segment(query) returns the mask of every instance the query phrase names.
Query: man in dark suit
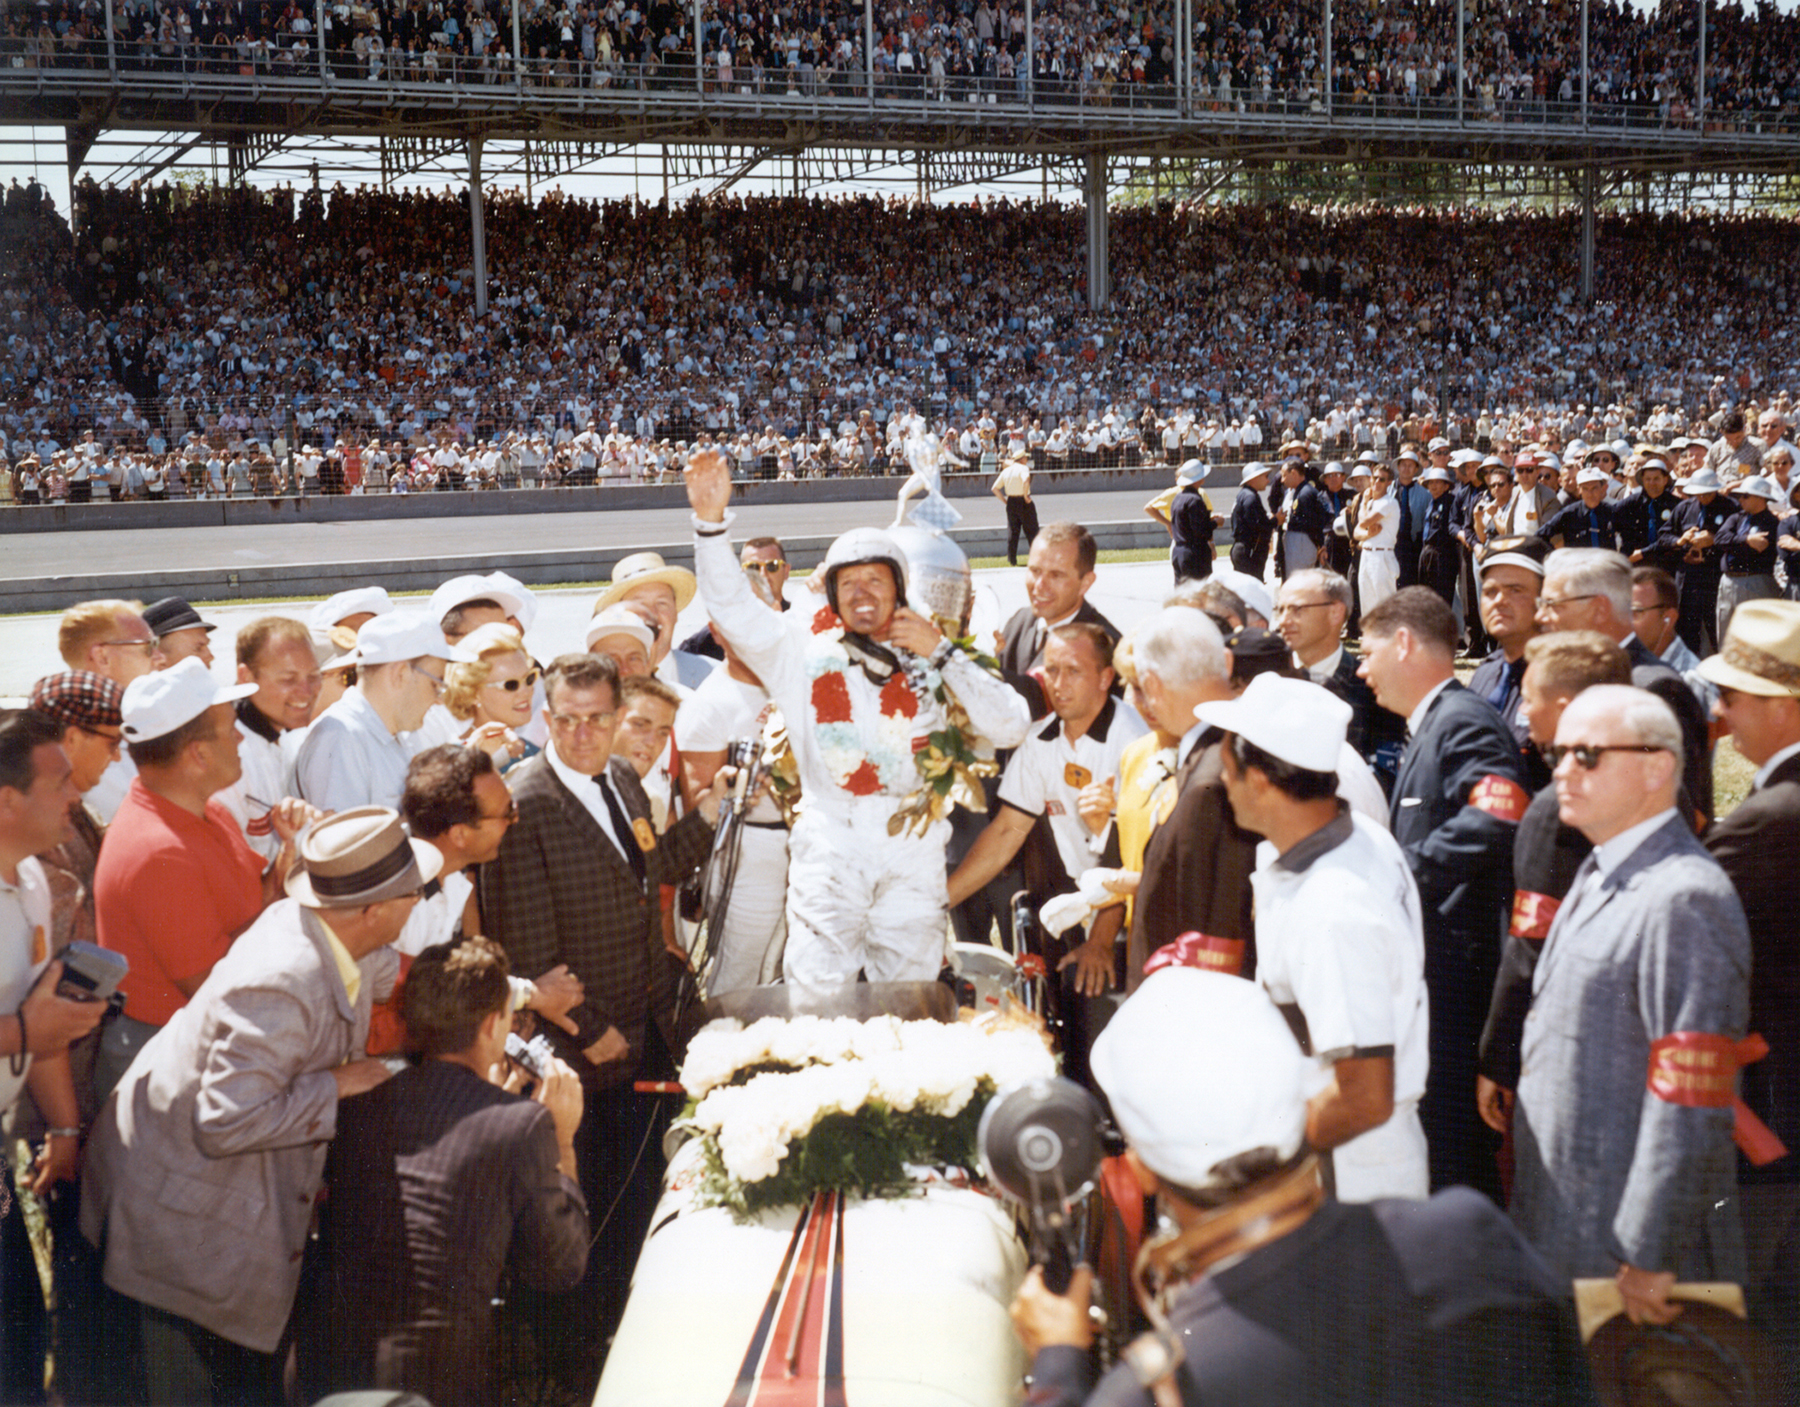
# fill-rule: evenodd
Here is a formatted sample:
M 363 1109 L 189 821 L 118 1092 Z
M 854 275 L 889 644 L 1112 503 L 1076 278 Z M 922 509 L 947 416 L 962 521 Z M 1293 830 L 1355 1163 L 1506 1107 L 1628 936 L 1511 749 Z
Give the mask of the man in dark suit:
M 503 1068 L 513 1009 L 505 953 L 485 938 L 427 947 L 412 966 L 400 1002 L 410 1041 L 425 1059 L 368 1093 L 342 1102 L 328 1157 L 316 1259 L 310 1264 L 298 1314 L 298 1368 L 308 1402 L 337 1391 L 377 1387 L 415 1391 L 441 1407 L 481 1407 L 498 1400 L 492 1306 L 504 1270 L 523 1284 L 547 1291 L 566 1290 L 581 1279 L 591 1230 L 576 1176 L 575 1134 L 582 1115 L 581 1081 L 566 1063 L 555 1059 L 529 1100 L 489 1082 Z
M 1362 673 L 1383 706 L 1405 718 L 1411 735 L 1393 790 L 1392 825 L 1418 885 L 1425 932 L 1425 975 L 1430 998 L 1430 1074 L 1420 1113 L 1429 1142 L 1433 1189 L 1464 1182 L 1498 1199 L 1497 1139 L 1479 1118 L 1476 1103 L 1478 1045 L 1498 966 L 1503 919 L 1512 896 L 1512 851 L 1515 830 L 1530 800 L 1521 782 L 1518 748 L 1493 707 L 1455 682 L 1453 668 L 1457 624 L 1448 602 L 1428 587 L 1406 587 L 1364 618 Z
M 1404 746 L 1404 721 L 1380 706 L 1368 684 L 1356 674 L 1360 661 L 1343 647 L 1342 640 L 1352 598 L 1349 580 L 1334 572 L 1317 567 L 1297 573 L 1283 583 L 1278 596 L 1275 626 L 1309 679 L 1328 690 L 1353 708 L 1346 741 L 1370 766 L 1385 790 L 1390 790 Z
M 676 997 L 682 964 L 663 947 L 659 886 L 680 883 L 703 859 L 710 846 L 722 781 L 660 838 L 651 826 L 649 802 L 631 764 L 611 756 L 619 682 L 616 666 L 604 655 L 566 655 L 553 662 L 545 674 L 549 746 L 511 771 L 507 781 L 519 814 L 495 861 L 481 869 L 479 892 L 484 925 L 519 971 L 536 972 L 564 963 L 585 988 L 586 1000 L 569 1013 L 580 1034 L 547 1033 L 583 1079 L 585 1109 L 577 1139 L 582 1186 L 590 1206 L 617 1205 L 605 1252 L 590 1263 L 586 1284 L 597 1289 L 602 1330 L 622 1312 L 631 1264 L 654 1203 L 661 1165 L 654 1125 L 667 1112 L 655 1096 L 633 1093 L 634 1080 L 671 1078 L 679 1043 Z
M 1800 603 L 1773 600 L 1745 602 L 1729 624 L 1723 653 L 1702 661 L 1700 672 L 1719 687 L 1719 711 L 1740 751 L 1758 769 L 1750 796 L 1709 828 L 1703 842 L 1734 884 L 1748 921 L 1751 941 L 1750 1029 L 1768 1042 L 1769 1055 L 1742 1070 L 1742 1099 L 1789 1151 L 1761 1163 L 1741 1153 L 1738 1163 L 1739 1194 L 1751 1274 L 1746 1286 L 1751 1316 L 1779 1347 L 1790 1383 L 1800 1383 L 1800 911 L 1793 894 L 1794 855 L 1800 851 Z
M 1026 567 L 1027 606 L 1014 613 L 1000 632 L 998 657 L 1003 677 L 1025 697 L 1035 720 L 1048 713 L 1039 681 L 1031 673 L 1041 667 L 1044 648 L 1052 629 L 1076 620 L 1099 626 L 1116 644 L 1122 632 L 1085 599 L 1096 580 L 1097 546 L 1090 532 L 1081 524 L 1064 521 L 1045 525 L 1031 542 Z
M 1546 561 L 1544 583 L 1537 616 L 1545 630 L 1594 630 L 1621 644 L 1632 662 L 1632 684 L 1656 695 L 1669 705 L 1681 726 L 1684 740 L 1683 809 L 1696 830 L 1711 816 L 1713 792 L 1710 736 L 1706 715 L 1692 687 L 1635 634 L 1631 601 L 1631 569 L 1623 555 L 1606 549 L 1566 548 L 1553 552 Z

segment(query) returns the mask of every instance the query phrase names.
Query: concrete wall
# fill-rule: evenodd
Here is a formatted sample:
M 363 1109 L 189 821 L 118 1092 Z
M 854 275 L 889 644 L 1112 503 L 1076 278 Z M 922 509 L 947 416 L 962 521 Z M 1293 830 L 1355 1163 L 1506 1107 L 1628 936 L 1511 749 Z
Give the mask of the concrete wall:
M 210 526 L 262 525 L 285 520 L 318 522 L 499 516 L 523 513 L 611 511 L 685 507 L 685 488 L 678 484 L 629 487 L 557 488 L 533 491 L 449 492 L 183 501 L 106 503 L 20 508 L 0 514 L 0 534 Z M 887 478 L 752 482 L 739 485 L 741 502 L 756 504 L 892 500 L 902 480 Z M 1063 493 L 1137 489 L 1153 495 L 1171 483 L 1170 469 L 1158 468 L 1047 472 L 1034 476 L 1034 491 Z M 989 493 L 991 481 L 986 475 L 961 474 L 948 477 L 945 494 L 953 499 Z
M 196 603 L 250 598 L 324 596 L 350 587 L 376 583 L 392 591 L 429 591 L 451 576 L 502 569 L 531 585 L 554 585 L 607 579 L 618 559 L 651 545 L 670 561 L 691 566 L 691 541 L 634 545 L 626 547 L 532 552 L 500 552 L 484 555 L 350 563 L 329 563 L 125 573 L 83 573 L 8 584 L 0 590 L 0 613 L 60 611 L 79 601 L 107 596 L 151 600 L 176 594 Z M 1168 537 L 1161 525 L 1147 520 L 1089 525 L 1101 550 L 1167 547 Z M 970 557 L 1004 556 L 1005 527 L 954 529 L 951 535 Z M 801 570 L 818 564 L 834 537 L 829 536 L 783 538 L 791 562 Z M 442 495 L 446 498 L 494 500 L 506 494 Z

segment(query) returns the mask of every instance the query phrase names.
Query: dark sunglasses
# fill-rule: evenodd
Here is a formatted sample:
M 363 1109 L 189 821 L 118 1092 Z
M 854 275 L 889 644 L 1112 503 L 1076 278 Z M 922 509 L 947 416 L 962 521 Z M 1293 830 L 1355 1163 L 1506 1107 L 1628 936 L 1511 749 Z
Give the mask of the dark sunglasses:
M 1605 754 L 1616 752 L 1646 754 L 1662 752 L 1667 749 L 1653 745 L 1608 745 L 1573 744 L 1569 745 L 1552 745 L 1546 749 L 1546 756 L 1554 770 L 1565 756 L 1572 755 L 1578 766 L 1585 770 L 1594 770 L 1599 766 Z
M 521 688 L 529 689 L 533 687 L 540 677 L 541 671 L 534 667 L 523 676 L 503 681 L 488 681 L 485 687 L 493 687 L 502 689 L 510 693 L 518 692 Z

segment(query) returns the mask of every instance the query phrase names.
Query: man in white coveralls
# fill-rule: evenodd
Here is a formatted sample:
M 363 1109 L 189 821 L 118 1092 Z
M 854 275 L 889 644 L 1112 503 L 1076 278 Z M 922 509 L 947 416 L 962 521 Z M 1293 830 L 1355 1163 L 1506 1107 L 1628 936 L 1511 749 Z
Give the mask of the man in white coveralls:
M 696 455 L 684 473 L 695 522 L 695 566 L 708 616 L 719 633 L 762 682 L 788 722 L 805 798 L 791 836 L 785 974 L 789 981 L 817 985 L 853 981 L 860 969 L 870 981 L 929 980 L 937 975 L 945 948 L 947 819 L 935 820 L 920 836 L 910 826 L 890 836 L 889 820 L 924 782 L 914 757 L 931 733 L 947 727 L 945 707 L 935 696 L 940 683 L 967 715 L 969 733 L 1000 749 L 1018 746 L 1030 725 L 1025 703 L 1009 686 L 955 646 L 928 618 L 906 607 L 906 561 L 896 540 L 876 529 L 855 529 L 836 540 L 821 567 L 830 604 L 800 632 L 755 596 L 729 542 L 731 480 L 727 462 L 714 452 Z

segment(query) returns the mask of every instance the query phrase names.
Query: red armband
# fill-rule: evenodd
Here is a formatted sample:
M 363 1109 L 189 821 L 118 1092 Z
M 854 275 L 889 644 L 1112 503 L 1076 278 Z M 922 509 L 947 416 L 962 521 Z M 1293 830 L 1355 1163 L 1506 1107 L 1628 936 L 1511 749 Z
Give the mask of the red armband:
M 1775 1134 L 1735 1094 L 1735 1079 L 1739 1069 L 1764 1057 L 1769 1049 L 1765 1039 L 1755 1033 L 1739 1041 L 1705 1032 L 1675 1032 L 1651 1043 L 1646 1088 L 1660 1100 L 1685 1107 L 1734 1109 L 1733 1139 L 1752 1165 L 1761 1166 L 1785 1156 L 1788 1151 Z
M 1237 976 L 1242 975 L 1245 942 L 1190 931 L 1152 953 L 1143 966 L 1146 976 L 1164 967 L 1185 966 Z
M 1496 774 L 1490 774 L 1483 777 L 1471 790 L 1466 804 L 1504 821 L 1515 824 L 1522 819 L 1529 805 L 1530 796 L 1518 783 Z
M 1520 889 L 1515 891 L 1510 922 L 1511 936 L 1530 942 L 1541 943 L 1547 936 L 1556 913 L 1560 907 L 1561 901 L 1545 894 Z

